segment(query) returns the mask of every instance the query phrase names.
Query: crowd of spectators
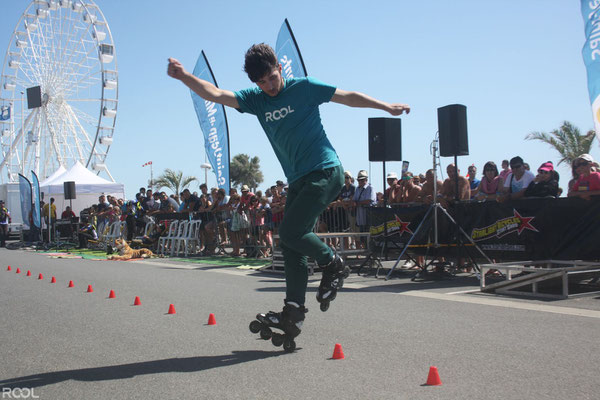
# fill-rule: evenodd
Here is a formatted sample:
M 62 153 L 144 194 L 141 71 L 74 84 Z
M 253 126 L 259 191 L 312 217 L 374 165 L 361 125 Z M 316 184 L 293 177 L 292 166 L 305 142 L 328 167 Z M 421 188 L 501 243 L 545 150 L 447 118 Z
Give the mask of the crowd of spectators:
M 208 188 L 206 184 L 200 185 L 200 193 L 186 189 L 177 195 L 141 188 L 132 201 L 101 195 L 97 203 L 84 212 L 84 222 L 97 226 L 99 233 L 114 221 L 126 221 L 128 240 L 142 236 L 148 223 L 188 218 L 201 221 L 199 234 L 203 255 L 213 255 L 224 246 L 232 247 L 234 256 L 249 255 L 268 256 L 279 225 L 282 220 L 287 194 L 287 187 L 282 180 L 262 192 L 258 190 L 254 194 L 246 184 L 239 189 L 233 188 L 227 194 L 224 189 Z M 466 177 L 452 163 L 446 168 L 447 177 L 444 181 L 437 179 L 433 169 L 418 175 L 405 170 L 400 176 L 394 172 L 387 174 L 387 188 L 382 192 L 377 192 L 371 184 L 366 170 L 360 170 L 355 179 L 350 171 L 345 171 L 345 183 L 338 197 L 320 217 L 317 227 L 319 232 L 369 231 L 368 208 L 378 206 L 399 206 L 423 203 L 430 204 L 436 199 L 445 207 L 456 201 L 493 201 L 504 202 L 525 197 L 559 197 L 563 191 L 558 186 L 559 176 L 551 161 L 541 163 L 535 175 L 521 157 L 517 156 L 509 160 L 502 160 L 500 171 L 494 161 L 485 162 L 481 175 L 475 165 L 469 165 Z M 568 196 L 587 198 L 600 193 L 600 166 L 587 154 L 583 154 L 572 163 L 572 178 L 569 183 Z M 167 233 L 166 224 L 157 223 L 158 231 L 150 242 L 156 242 L 159 236 Z M 44 211 L 45 216 L 56 212 L 51 203 Z M 64 210 L 63 218 L 72 217 L 72 211 Z M 361 247 L 365 243 L 352 244 Z

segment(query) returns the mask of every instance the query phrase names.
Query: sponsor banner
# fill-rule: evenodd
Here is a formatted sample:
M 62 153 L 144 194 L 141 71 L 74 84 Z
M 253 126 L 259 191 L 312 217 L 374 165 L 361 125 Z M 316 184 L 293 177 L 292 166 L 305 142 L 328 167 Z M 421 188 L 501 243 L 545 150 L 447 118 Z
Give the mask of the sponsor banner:
M 34 225 L 38 228 L 41 228 L 41 214 L 40 199 L 41 201 L 39 181 L 37 176 L 35 172 L 31 171 L 32 173 L 32 195 L 33 199 L 32 206 L 33 206 L 32 215 Z
M 216 176 L 218 187 L 225 189 L 228 194 L 230 185 L 229 170 L 230 166 L 229 137 L 227 120 L 225 110 L 223 105 L 205 100 L 192 91 L 190 91 L 195 109 L 201 129 L 204 135 L 206 156 Z M 218 86 L 204 52 L 202 51 L 193 70 L 193 74 L 197 77 Z
M 30 228 L 29 223 L 30 219 L 29 216 L 32 210 L 32 190 L 31 185 L 28 179 L 24 175 L 19 174 L 19 183 L 20 195 L 21 213 L 24 227 L 26 225 L 28 230 Z
M 298 46 L 288 21 L 286 18 L 281 27 L 277 38 L 275 51 L 276 51 L 277 58 L 282 67 L 282 75 L 286 78 L 298 78 L 307 76 L 307 72 Z
M 581 10 L 584 22 L 585 42 L 582 49 L 583 60 L 587 70 L 588 90 L 592 107 L 593 116 L 596 134 L 600 136 L 600 11 L 600 0 L 581 0 Z
M 594 197 L 588 203 L 576 198 L 552 199 L 548 198 L 528 199 L 504 203 L 498 203 L 494 201 L 465 203 L 448 209 L 449 214 L 458 222 L 461 227 L 486 254 L 497 261 L 558 259 L 567 260 L 593 260 L 600 259 L 600 247 L 596 245 L 600 240 L 600 197 Z M 371 241 L 376 246 L 382 246 L 384 237 L 384 221 L 388 221 L 388 247 L 402 249 L 410 239 L 429 209 L 427 205 L 404 208 L 372 208 L 371 213 Z M 436 256 L 456 256 L 455 244 L 457 235 L 457 229 L 442 212 L 438 210 L 438 242 L 441 246 L 434 251 Z M 411 250 L 424 255 L 427 250 L 427 243 L 434 243 L 433 212 L 432 211 L 411 243 Z M 478 252 L 466 246 L 472 257 L 480 258 Z

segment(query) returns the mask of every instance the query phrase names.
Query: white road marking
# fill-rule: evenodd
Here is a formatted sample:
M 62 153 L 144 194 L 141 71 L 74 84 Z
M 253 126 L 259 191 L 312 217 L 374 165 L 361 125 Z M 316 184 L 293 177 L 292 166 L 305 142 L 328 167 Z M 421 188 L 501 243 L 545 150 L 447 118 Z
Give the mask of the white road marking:
M 480 289 L 470 289 L 472 290 L 467 290 L 451 292 L 445 294 L 451 295 L 462 294 L 475 293 L 480 292 Z
M 525 310 L 576 316 L 595 318 L 600 319 L 600 311 L 567 307 L 552 306 L 543 304 L 520 302 L 495 298 L 481 297 L 473 297 L 426 291 L 409 291 L 397 294 L 401 295 L 440 300 L 460 302 L 474 304 L 502 307 Z

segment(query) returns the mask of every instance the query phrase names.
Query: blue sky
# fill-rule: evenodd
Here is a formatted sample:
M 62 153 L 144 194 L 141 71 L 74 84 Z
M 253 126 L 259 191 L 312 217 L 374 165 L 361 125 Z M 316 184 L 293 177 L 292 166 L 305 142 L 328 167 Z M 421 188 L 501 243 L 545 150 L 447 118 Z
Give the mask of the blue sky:
M 464 173 L 472 162 L 482 171 L 483 164 L 519 155 L 535 169 L 546 160 L 558 161 L 558 154 L 542 143 L 523 140 L 529 132 L 554 130 L 566 119 L 584 131 L 594 128 L 581 49 L 584 42 L 583 24 L 578 1 L 555 0 L 455 1 L 305 1 L 301 3 L 265 1 L 220 1 L 96 0 L 107 19 L 115 41 L 119 75 L 119 107 L 114 140 L 106 162 L 114 178 L 125 185 L 128 198 L 149 180 L 150 169 L 141 165 L 152 159 L 155 177 L 168 167 L 205 180 L 200 165 L 204 162 L 203 139 L 187 88 L 166 76 L 167 57 L 176 57 L 191 71 L 201 50 L 205 51 L 220 87 L 235 91 L 252 85 L 242 70 L 244 52 L 254 43 L 265 42 L 274 45 L 282 20 L 288 18 L 300 47 L 309 75 L 345 90 L 361 91 L 384 101 L 410 103 L 412 112 L 402 118 L 403 158 L 409 161 L 411 172 L 422 173 L 433 165 L 429 149 L 437 129 L 437 107 L 457 103 L 467 105 L 470 156 L 459 157 L 459 167 Z M 350 108 L 331 103 L 320 106 L 324 127 L 346 170 L 356 175 L 359 169 L 369 170 L 376 190 L 382 190 L 382 164 L 368 162 L 367 118 L 387 116 L 383 111 Z M 262 189 L 285 177 L 256 118 L 227 109 L 232 157 L 239 152 L 260 157 L 265 180 Z M 5 51 L 13 30 L 29 1 L 1 0 L 0 47 Z M 388 162 L 386 170 L 400 172 L 401 162 Z M 563 189 L 571 172 L 559 167 Z M 600 158 L 596 142 L 591 155 Z M 215 186 L 214 175 L 209 175 L 208 186 Z M 442 158 L 443 169 L 451 160 Z

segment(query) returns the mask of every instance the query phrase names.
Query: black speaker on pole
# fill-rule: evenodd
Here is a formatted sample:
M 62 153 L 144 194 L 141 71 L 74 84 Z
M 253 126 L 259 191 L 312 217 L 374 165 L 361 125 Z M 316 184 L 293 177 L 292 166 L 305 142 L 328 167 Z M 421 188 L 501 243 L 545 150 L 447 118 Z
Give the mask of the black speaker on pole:
M 65 200 L 77 199 L 76 198 L 76 189 L 75 182 L 73 181 L 67 181 L 63 183 L 64 189 L 64 196 Z
M 397 118 L 368 118 L 369 146 L 369 161 L 402 161 L 401 140 L 401 119 Z
M 469 155 L 468 141 L 466 106 L 459 104 L 454 104 L 439 108 L 438 109 L 439 148 L 440 150 L 440 156 L 444 157 Z

